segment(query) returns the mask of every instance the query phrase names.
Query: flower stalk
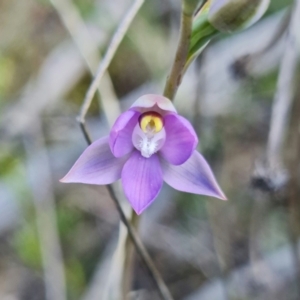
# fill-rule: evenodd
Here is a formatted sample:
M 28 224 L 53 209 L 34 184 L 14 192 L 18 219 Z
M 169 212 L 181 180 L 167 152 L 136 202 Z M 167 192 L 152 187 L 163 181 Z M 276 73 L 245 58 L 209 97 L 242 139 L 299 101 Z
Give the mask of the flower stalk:
M 145 247 L 134 229 L 128 220 L 117 198 L 111 185 L 107 185 L 109 193 L 117 208 L 120 215 L 122 221 L 127 228 L 130 237 L 138 253 L 147 267 L 158 289 L 159 294 L 161 295 L 162 299 L 167 300 L 174 300 L 163 280 L 161 275 L 155 266 Z
M 189 50 L 190 40 L 192 29 L 193 17 L 194 11 L 197 6 L 199 1 L 195 1 L 191 4 L 192 1 L 187 0 L 183 0 L 182 3 L 181 21 L 180 30 L 180 36 L 178 45 L 173 65 L 170 74 L 167 79 L 163 95 L 168 98 L 172 101 L 176 94 L 178 88 L 181 82 L 183 73 L 184 67 L 186 63 Z

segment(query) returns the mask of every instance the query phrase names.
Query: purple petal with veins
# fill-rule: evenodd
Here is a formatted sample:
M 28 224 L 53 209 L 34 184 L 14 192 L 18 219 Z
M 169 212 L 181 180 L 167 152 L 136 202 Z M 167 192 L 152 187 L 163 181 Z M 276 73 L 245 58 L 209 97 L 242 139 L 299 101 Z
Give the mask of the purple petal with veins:
M 117 157 L 121 157 L 131 152 L 134 148 L 131 140 L 132 136 L 133 130 L 138 123 L 138 119 L 140 115 L 140 113 L 136 111 L 128 110 L 120 115 L 114 124 L 111 130 L 110 134 L 110 138 L 109 142 L 112 153 Z
M 180 165 L 187 161 L 195 150 L 198 143 L 198 139 L 196 134 L 192 126 L 189 121 L 182 117 L 176 114 L 169 114 L 164 117 L 164 127 L 166 131 L 166 137 L 165 142 L 159 153 L 162 157 L 170 163 L 174 165 Z
M 122 183 L 125 194 L 131 205 L 137 214 L 140 214 L 144 210 L 154 201 L 158 194 L 162 186 L 163 182 L 161 166 L 158 158 L 155 154 L 148 158 L 143 157 L 140 152 L 136 150 L 131 155 L 131 156 L 125 164 L 121 175 L 122 179 Z
M 215 197 L 223 200 L 227 200 L 225 196 L 219 186 L 208 164 L 202 155 L 195 150 L 191 157 L 182 165 L 176 166 L 169 164 L 166 160 L 161 159 L 161 163 L 163 172 L 163 178 L 165 182 L 175 189 L 180 191 L 192 193 L 205 195 Z
M 109 142 L 109 137 L 105 137 L 98 140 L 93 143 L 85 150 L 65 177 L 59 181 L 68 183 L 72 182 L 91 184 L 96 184 L 100 185 L 109 184 L 116 181 L 116 180 L 120 179 L 122 170 L 124 164 L 128 158 L 127 156 L 120 158 L 116 158 L 112 153 L 110 149 Z

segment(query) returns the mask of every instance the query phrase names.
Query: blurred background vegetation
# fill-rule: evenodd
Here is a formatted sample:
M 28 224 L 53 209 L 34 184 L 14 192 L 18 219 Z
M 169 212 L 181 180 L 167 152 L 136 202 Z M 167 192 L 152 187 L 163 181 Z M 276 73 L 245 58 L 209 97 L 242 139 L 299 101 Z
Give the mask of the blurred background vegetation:
M 267 184 L 266 179 L 255 175 L 256 166 L 264 157 L 279 66 L 284 44 L 284 34 L 276 39 L 274 45 L 263 51 L 277 32 L 290 8 L 291 0 L 272 0 L 270 8 L 262 20 L 248 30 L 231 35 L 224 35 L 213 41 L 186 74 L 175 101 L 178 111 L 194 123 L 200 138 L 200 149 L 213 168 L 217 178 L 229 201 L 225 202 L 210 198 L 177 192 L 166 186 L 157 200 L 142 216 L 140 234 L 175 298 L 190 300 L 300 299 L 297 251 L 293 251 L 299 237 L 292 232 L 300 226 L 289 214 L 300 206 L 289 206 L 290 188 Z M 59 275 L 64 273 L 67 299 L 103 299 L 102 293 L 109 281 L 110 262 L 117 241 L 119 217 L 105 187 L 60 184 L 60 180 L 86 146 L 76 119 L 91 77 L 84 62 L 56 10 L 48 0 L 0 0 L 0 287 L 0 300 L 36 300 L 51 299 L 46 281 L 57 271 L 57 287 L 65 288 Z M 152 0 L 145 3 L 130 27 L 109 68 L 113 86 L 122 108 L 126 108 L 141 95 L 147 93 L 161 93 L 175 52 L 178 34 L 180 10 L 180 0 Z M 72 0 L 73 8 L 80 13 L 99 48 L 99 55 L 104 53 L 115 30 L 131 1 L 127 0 Z M 291 175 L 295 189 L 299 192 L 299 155 L 295 155 L 295 133 L 298 129 L 300 91 L 297 85 L 297 89 L 283 156 L 283 171 Z M 133 299 L 159 299 L 152 282 L 140 259 L 136 256 L 133 289 L 138 291 Z M 104 135 L 110 130 L 99 101 L 94 101 L 87 120 L 94 139 Z M 246 55 L 250 55 L 251 61 L 246 68 L 242 59 Z M 55 261 L 47 261 L 40 253 L 48 253 Z M 54 270 L 50 275 L 44 270 L 47 265 Z M 296 193 L 296 199 L 300 202 L 300 194 Z M 299 82 L 299 71 L 294 82 Z

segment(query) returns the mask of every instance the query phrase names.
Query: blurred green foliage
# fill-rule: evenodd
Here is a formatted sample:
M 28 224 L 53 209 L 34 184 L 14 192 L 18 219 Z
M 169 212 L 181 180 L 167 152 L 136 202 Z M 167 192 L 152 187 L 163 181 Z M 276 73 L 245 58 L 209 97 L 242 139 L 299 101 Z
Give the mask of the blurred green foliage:
M 78 299 L 79 295 L 83 292 L 88 278 L 89 273 L 85 265 L 85 261 L 79 258 L 81 257 L 76 255 L 76 247 L 76 229 L 79 224 L 83 222 L 83 213 L 78 210 L 66 206 L 62 204 L 57 207 L 57 224 L 62 246 L 66 255 L 64 255 L 66 279 L 67 286 L 70 299 Z M 27 203 L 27 215 L 23 221 L 22 224 L 15 233 L 13 243 L 18 256 L 25 265 L 38 271 L 42 272 L 42 260 L 40 248 L 40 243 L 38 234 L 36 221 L 34 215 L 33 207 Z M 24 208 L 22 212 L 26 211 Z
M 93 13 L 95 6 L 95 0 L 74 0 L 74 3 L 81 13 L 84 18 L 88 17 L 89 15 Z
M 2 56 L 0 51 L 0 105 L 3 100 L 5 100 L 5 96 L 6 96 L 8 91 L 12 88 L 14 78 L 16 70 L 16 66 L 14 61 L 11 57 L 7 57 L 3 55 Z
M 14 244 L 17 252 L 21 260 L 27 265 L 32 268 L 36 269 L 41 270 L 42 264 L 42 260 L 41 256 L 39 240 L 36 225 L 33 218 L 33 223 L 26 223 L 18 229 L 15 234 L 14 239 Z

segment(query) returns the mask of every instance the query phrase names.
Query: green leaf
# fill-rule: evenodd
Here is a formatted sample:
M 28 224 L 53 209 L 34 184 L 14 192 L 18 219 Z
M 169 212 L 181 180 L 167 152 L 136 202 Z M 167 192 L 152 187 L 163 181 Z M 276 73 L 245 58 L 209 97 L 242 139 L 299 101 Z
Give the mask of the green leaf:
M 202 52 L 209 42 L 213 37 L 220 33 L 209 23 L 208 18 L 208 14 L 210 6 L 211 1 L 207 1 L 200 11 L 198 12 L 194 18 L 192 32 L 191 36 L 188 56 L 186 65 L 185 66 L 185 71 L 192 61 Z

